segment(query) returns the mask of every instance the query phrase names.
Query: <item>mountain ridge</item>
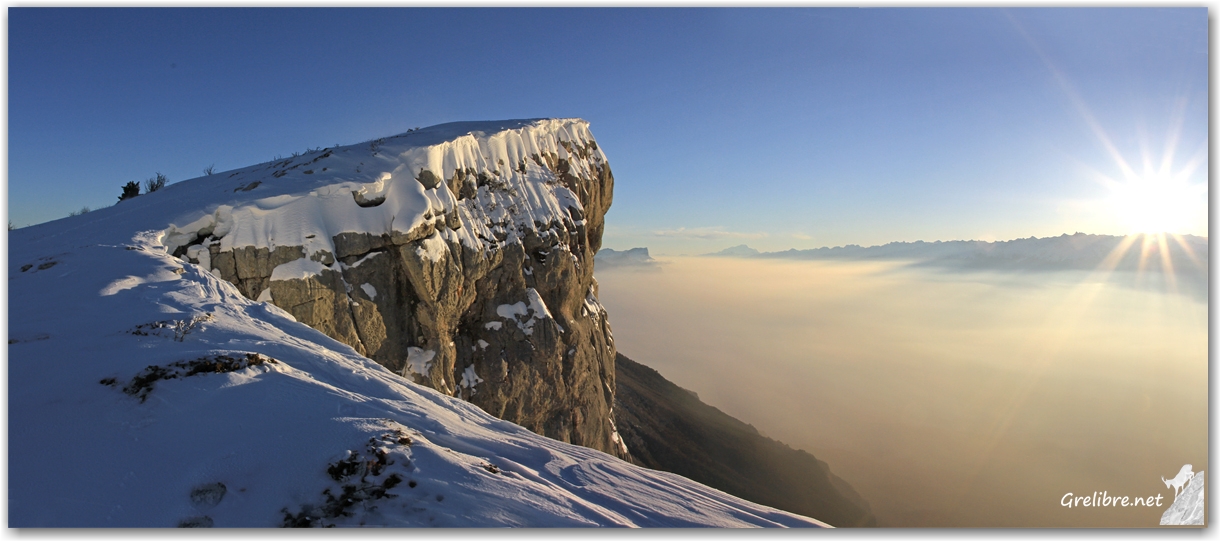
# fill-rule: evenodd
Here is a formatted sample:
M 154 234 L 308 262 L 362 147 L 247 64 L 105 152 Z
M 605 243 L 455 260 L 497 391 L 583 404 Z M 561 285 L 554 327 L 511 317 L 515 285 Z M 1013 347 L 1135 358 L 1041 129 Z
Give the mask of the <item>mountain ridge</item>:
M 703 255 L 709 257 L 747 257 L 767 259 L 908 259 L 922 265 L 952 264 L 973 264 L 979 267 L 1007 265 L 1011 268 L 1034 270 L 1041 266 L 1050 269 L 1094 269 L 1103 265 L 1114 270 L 1160 270 L 1162 253 L 1192 268 L 1206 272 L 1209 238 L 1190 235 L 1167 236 L 1163 246 L 1157 237 L 1141 235 L 1131 236 L 1099 235 L 1078 233 L 1051 237 L 1032 237 L 1000 241 L 960 240 L 948 241 L 900 241 L 866 247 L 852 244 L 842 246 L 770 252 L 760 252 L 743 245 Z
M 802 514 L 816 514 L 835 527 L 874 527 L 878 525 L 869 505 L 850 485 L 832 472 L 827 464 L 808 453 L 762 435 L 755 428 L 701 401 L 697 394 L 668 381 L 658 372 L 619 353 L 616 359 L 619 387 L 615 404 L 616 424 L 632 452 L 632 461 L 643 466 L 672 472 L 753 501 Z

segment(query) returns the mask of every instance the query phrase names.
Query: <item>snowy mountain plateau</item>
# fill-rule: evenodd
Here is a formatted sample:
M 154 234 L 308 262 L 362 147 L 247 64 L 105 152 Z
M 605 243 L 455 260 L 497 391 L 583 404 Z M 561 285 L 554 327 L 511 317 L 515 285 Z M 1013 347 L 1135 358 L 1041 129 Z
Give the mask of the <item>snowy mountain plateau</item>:
M 530 526 L 818 526 L 825 523 L 736 498 L 682 477 L 634 466 L 614 424 L 615 346 L 592 272 L 614 179 L 584 120 L 546 120 L 445 124 L 357 145 L 330 148 L 174 184 L 105 209 L 9 232 L 9 518 L 11 527 Z

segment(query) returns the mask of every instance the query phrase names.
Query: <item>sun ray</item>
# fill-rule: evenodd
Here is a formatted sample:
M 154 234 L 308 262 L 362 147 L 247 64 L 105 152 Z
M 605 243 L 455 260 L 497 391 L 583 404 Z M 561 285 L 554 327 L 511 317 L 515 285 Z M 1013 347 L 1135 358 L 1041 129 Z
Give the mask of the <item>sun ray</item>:
M 1183 96 L 1176 100 L 1175 107 L 1170 119 L 1170 128 L 1167 135 L 1161 162 L 1158 173 L 1163 176 L 1167 176 L 1170 174 L 1177 147 L 1180 140 L 1182 127 L 1184 123 L 1186 107 L 1188 105 L 1189 99 Z
M 1170 292 L 1176 294 L 1178 291 L 1174 268 L 1164 233 L 1157 233 L 1156 238 L 1161 258 L 1161 272 L 1169 288 Z
M 1147 265 L 1150 248 L 1153 244 L 1149 234 L 1140 234 L 1141 240 L 1140 255 L 1137 270 L 1137 276 L 1142 277 Z
M 1076 327 L 1102 290 L 1095 278 L 1101 277 L 1103 282 L 1138 238 L 1133 235 L 1124 238 L 1092 273 L 1073 288 L 1060 303 L 1048 312 L 1042 326 L 1042 332 L 1031 333 L 1030 341 L 1037 341 L 1039 353 L 1030 360 L 1029 368 L 1006 399 L 1000 398 L 1003 404 L 984 431 L 984 440 L 978 452 L 979 459 L 970 466 L 970 473 L 955 497 L 955 504 L 968 493 L 987 463 L 987 457 L 993 454 L 1052 365 L 1057 361 L 1064 346 L 1071 338 Z
M 1093 272 L 1101 272 L 1105 278 L 1118 267 L 1119 263 L 1129 250 L 1134 243 L 1139 239 L 1138 235 L 1127 235 L 1121 240 L 1098 265 Z
M 1074 86 L 1033 38 L 1013 15 L 1005 10 L 1005 15 L 1033 50 L 1051 74 L 1056 83 L 1068 98 L 1094 134 L 1119 167 L 1125 177 L 1134 179 L 1138 176 L 1116 147 L 1107 133 L 1097 120 L 1091 110 L 1076 90 Z
M 1171 234 L 1171 239 L 1172 237 L 1182 249 L 1188 259 L 1200 270 L 1206 270 L 1203 264 L 1195 253 L 1192 247 L 1186 243 L 1182 236 L 1177 234 Z
M 1070 338 L 1075 327 L 1102 291 L 1097 284 L 1106 282 L 1136 242 L 1145 239 L 1147 235 L 1129 235 L 1122 238 L 1094 269 L 1055 307 L 1049 311 L 1043 325 L 1044 332 L 1032 334 L 1039 337 L 1040 354 L 1031 360 L 1030 369 L 985 430 L 986 437 L 979 452 L 979 459 L 971 467 L 971 473 L 956 497 L 958 502 L 966 494 L 977 479 L 986 463 L 986 458 L 994 452 L 1064 346 Z M 1052 340 L 1041 340 L 1049 335 Z
M 1177 172 L 1169 177 L 1176 182 L 1185 182 L 1188 177 L 1194 174 L 1197 169 L 1205 163 L 1209 156 L 1209 147 L 1205 141 L 1191 158 Z

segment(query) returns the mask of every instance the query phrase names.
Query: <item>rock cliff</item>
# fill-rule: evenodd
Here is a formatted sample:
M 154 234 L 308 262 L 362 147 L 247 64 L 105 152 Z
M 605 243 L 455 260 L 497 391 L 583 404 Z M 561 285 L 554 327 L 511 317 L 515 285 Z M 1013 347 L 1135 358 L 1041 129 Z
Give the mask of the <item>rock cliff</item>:
M 234 284 L 247 298 L 272 302 L 298 319 L 413 381 L 467 400 L 494 415 L 549 437 L 628 457 L 613 423 L 616 348 L 592 273 L 612 195 L 613 177 L 608 162 L 582 119 L 538 120 L 446 124 L 352 146 L 322 149 L 220 175 L 233 200 L 177 220 L 163 235 L 167 249 Z

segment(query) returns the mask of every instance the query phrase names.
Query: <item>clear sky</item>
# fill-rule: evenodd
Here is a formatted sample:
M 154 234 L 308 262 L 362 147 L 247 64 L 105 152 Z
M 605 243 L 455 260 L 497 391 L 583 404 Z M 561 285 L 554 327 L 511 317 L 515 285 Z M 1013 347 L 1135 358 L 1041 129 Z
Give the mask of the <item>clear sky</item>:
M 115 203 L 123 183 L 163 173 L 173 182 L 198 176 L 211 163 L 221 172 L 313 147 L 350 144 L 448 121 L 544 117 L 584 117 L 610 159 L 617 182 L 604 245 L 612 248 L 651 247 L 654 253 L 703 253 L 742 243 L 766 250 L 909 240 L 1002 239 L 1081 232 L 1119 234 L 1150 228 L 1207 235 L 1208 40 L 1207 8 L 1133 9 L 58 9 L 9 8 L 9 220 L 20 227 Z

